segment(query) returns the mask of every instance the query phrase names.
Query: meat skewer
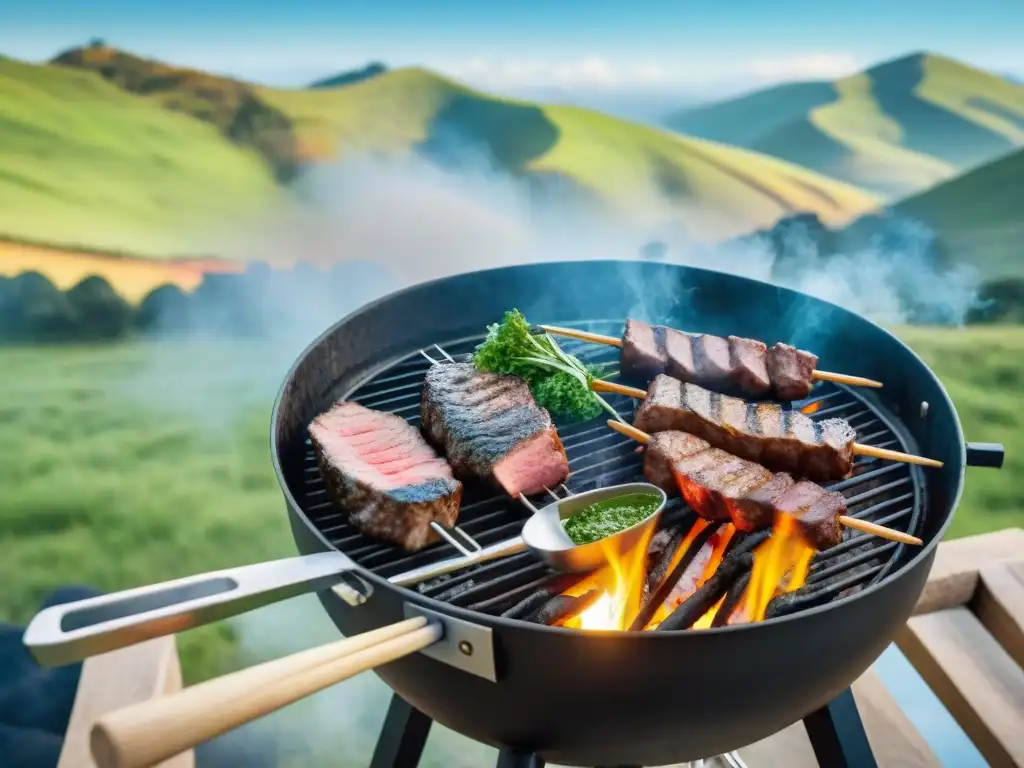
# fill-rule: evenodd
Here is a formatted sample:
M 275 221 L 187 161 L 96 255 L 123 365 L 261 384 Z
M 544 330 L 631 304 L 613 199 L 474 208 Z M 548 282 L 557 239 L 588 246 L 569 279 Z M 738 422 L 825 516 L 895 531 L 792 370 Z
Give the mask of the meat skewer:
M 707 520 L 718 521 L 730 520 L 738 530 L 749 532 L 771 527 L 779 514 L 791 515 L 808 544 L 819 550 L 828 549 L 842 540 L 841 525 L 901 543 L 922 545 L 920 538 L 848 516 L 844 496 L 809 481 L 795 481 L 786 473 L 774 474 L 758 464 L 732 455 L 691 434 L 678 431 L 668 431 L 652 435 L 610 419 L 608 426 L 648 446 L 644 452 L 644 475 L 653 484 L 670 493 L 680 492 L 692 509 Z
M 481 372 L 471 363 L 452 362 L 430 366 L 425 377 L 421 401 L 421 426 L 428 440 L 447 456 L 455 476 L 462 479 L 482 479 L 500 487 L 512 497 L 529 496 L 556 486 L 567 478 L 569 469 L 566 453 L 548 412 L 537 405 L 525 381 L 517 376 Z
M 866 378 L 817 370 L 817 355 L 780 342 L 769 349 L 763 342 L 734 336 L 724 338 L 705 334 L 693 334 L 662 326 L 653 326 L 634 320 L 627 320 L 622 338 L 554 326 L 540 325 L 541 329 L 550 334 L 619 347 L 622 373 L 626 376 L 648 380 L 661 373 L 715 390 L 741 393 L 747 396 L 762 398 L 771 395 L 780 400 L 798 400 L 808 396 L 815 380 L 825 380 L 855 386 L 881 388 L 881 382 Z
M 745 459 L 757 462 L 774 471 L 788 472 L 814 480 L 831 481 L 849 477 L 853 472 L 855 456 L 860 455 L 931 467 L 942 467 L 943 463 L 932 459 L 856 443 L 856 432 L 844 419 L 834 418 L 817 422 L 799 411 L 783 409 L 778 403 L 751 403 L 738 398 L 718 394 L 660 373 L 651 382 L 648 391 L 595 379 L 592 386 L 595 390 L 643 399 L 634 419 L 634 427 L 650 434 L 672 430 L 689 432 L 728 452 Z
M 372 410 L 352 402 L 339 402 L 314 419 L 309 428 L 311 441 L 328 493 L 342 509 L 346 510 L 351 524 L 364 533 L 413 552 L 438 539 L 437 524 L 446 528 L 454 525 L 459 514 L 462 488 L 448 463 L 434 452 L 417 429 L 398 416 Z

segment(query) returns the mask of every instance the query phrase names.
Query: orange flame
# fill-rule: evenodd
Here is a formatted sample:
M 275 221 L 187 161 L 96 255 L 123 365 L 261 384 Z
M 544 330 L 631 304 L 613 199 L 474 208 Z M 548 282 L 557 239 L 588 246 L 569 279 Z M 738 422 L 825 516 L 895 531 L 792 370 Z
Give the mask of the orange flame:
M 800 408 L 800 412 L 806 415 L 810 415 L 816 413 L 822 406 L 823 400 L 819 399 L 804 406 Z
M 653 533 L 653 528 L 629 550 L 621 555 L 613 546 L 605 546 L 605 553 L 608 565 L 587 577 L 562 594 L 578 596 L 596 587 L 603 590 L 599 598 L 578 616 L 566 621 L 563 626 L 591 630 L 626 630 L 639 610 L 644 580 L 648 547 Z
M 723 559 L 725 551 L 737 529 L 730 523 L 724 526 L 710 538 L 696 555 L 677 585 L 666 600 L 660 605 L 646 628 L 652 629 L 662 622 L 678 605 L 703 584 L 715 571 Z M 695 535 L 692 531 L 680 546 L 673 558 L 669 574 L 691 545 Z M 688 578 L 693 568 L 701 568 L 699 575 L 695 578 Z M 702 529 L 708 525 L 702 518 L 693 527 Z M 701 569 L 704 553 L 708 550 L 706 563 Z
M 776 519 L 771 536 L 755 550 L 755 559 L 750 581 L 745 597 L 744 609 L 749 621 L 760 621 L 764 619 L 768 603 L 778 594 L 792 591 L 804 585 L 815 550 L 802 537 L 796 520 L 792 515 L 780 514 Z

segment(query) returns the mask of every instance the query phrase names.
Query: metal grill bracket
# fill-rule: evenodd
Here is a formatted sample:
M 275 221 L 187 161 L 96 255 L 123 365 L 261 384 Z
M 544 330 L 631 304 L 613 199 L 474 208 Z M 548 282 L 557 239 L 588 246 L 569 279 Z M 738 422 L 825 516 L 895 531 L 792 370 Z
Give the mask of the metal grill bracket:
M 438 613 L 422 607 L 408 603 L 403 603 L 404 618 L 426 617 L 430 622 L 442 624 L 445 633 L 438 642 L 421 650 L 424 655 L 473 675 L 494 682 L 498 680 L 496 670 L 493 646 L 493 634 L 490 628 Z

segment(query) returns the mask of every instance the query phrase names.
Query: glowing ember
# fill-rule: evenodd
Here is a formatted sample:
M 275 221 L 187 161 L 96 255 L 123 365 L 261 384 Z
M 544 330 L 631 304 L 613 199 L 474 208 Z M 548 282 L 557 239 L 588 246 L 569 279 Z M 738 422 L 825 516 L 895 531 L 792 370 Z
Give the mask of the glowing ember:
M 789 515 L 779 515 L 773 528 L 771 537 L 757 548 L 749 586 L 745 596 L 745 609 L 748 620 L 763 621 L 768 604 L 776 594 L 793 591 L 805 583 L 814 550 L 801 536 L 795 518 Z
M 804 406 L 800 410 L 800 412 L 806 415 L 810 415 L 816 413 L 822 406 L 823 400 L 817 400 Z
M 662 622 L 680 604 L 703 584 L 717 569 L 736 530 L 732 524 L 727 524 L 711 537 L 693 559 L 664 603 L 658 608 L 648 625 L 647 629 L 652 629 Z M 672 565 L 668 572 L 669 574 L 692 544 L 695 535 L 692 530 L 679 548 L 673 558 Z M 703 530 L 707 525 L 706 521 L 700 519 L 694 527 Z

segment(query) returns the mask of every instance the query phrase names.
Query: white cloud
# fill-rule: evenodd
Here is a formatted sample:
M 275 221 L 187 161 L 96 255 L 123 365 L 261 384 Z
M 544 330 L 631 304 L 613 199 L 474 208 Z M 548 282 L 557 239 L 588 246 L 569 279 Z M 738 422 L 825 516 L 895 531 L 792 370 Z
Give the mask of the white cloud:
M 577 59 L 561 60 L 491 60 L 477 59 L 437 65 L 441 71 L 486 88 L 528 89 L 558 87 L 566 89 L 607 90 L 630 88 L 679 88 L 690 89 L 721 86 L 758 85 L 771 82 L 800 79 L 829 79 L 853 73 L 862 66 L 856 55 L 845 53 L 811 53 L 785 56 L 743 59 L 732 57 L 701 57 L 692 61 L 670 60 L 621 61 L 594 54 Z
M 846 53 L 803 53 L 780 57 L 760 58 L 750 61 L 748 72 L 761 81 L 778 81 L 802 79 L 828 79 L 851 74 L 861 68 L 861 63 L 856 56 Z

